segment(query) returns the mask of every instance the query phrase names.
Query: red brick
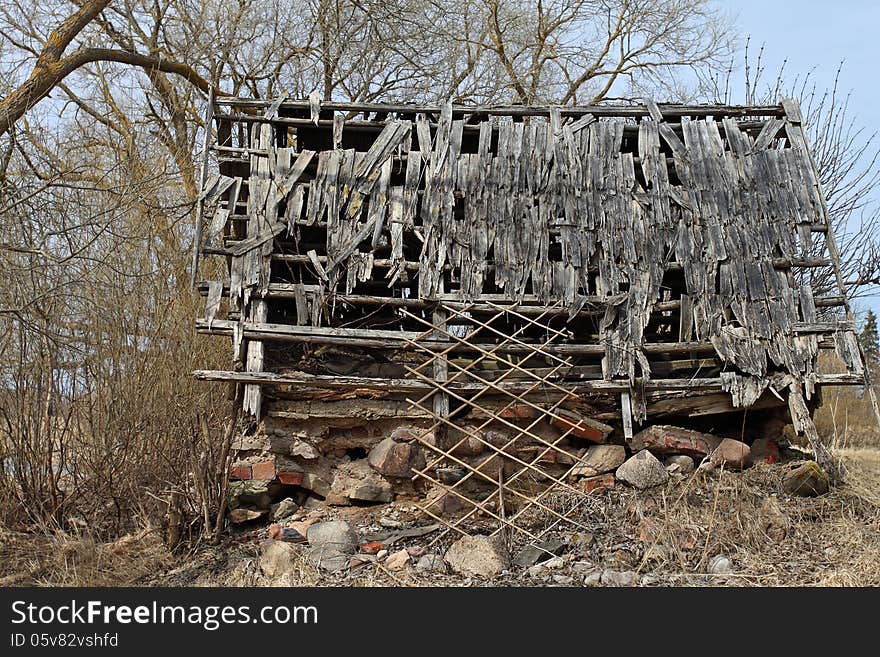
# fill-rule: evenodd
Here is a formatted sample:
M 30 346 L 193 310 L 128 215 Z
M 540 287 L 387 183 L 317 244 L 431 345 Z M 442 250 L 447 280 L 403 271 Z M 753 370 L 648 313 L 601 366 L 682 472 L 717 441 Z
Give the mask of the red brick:
M 265 461 L 252 464 L 252 478 L 258 480 L 272 480 L 276 477 L 275 465 L 273 461 Z
M 597 443 L 603 443 L 607 437 L 613 430 L 613 428 L 603 423 L 587 418 L 575 416 L 574 414 L 560 410 L 555 411 L 556 417 L 551 418 L 551 424 L 560 431 L 567 432 L 584 439 Z
M 497 413 L 498 417 L 509 419 L 529 419 L 537 417 L 537 411 L 531 407 L 523 404 L 515 404 L 510 407 L 503 410 Z
M 277 477 L 280 483 L 287 485 L 302 485 L 303 479 L 303 472 L 283 471 L 281 472 L 277 472 Z
M 365 554 L 370 554 L 372 555 L 377 553 L 384 548 L 383 544 L 378 541 L 372 541 L 360 545 L 360 551 Z
M 579 481 L 578 485 L 582 491 L 589 494 L 595 491 L 602 491 L 612 488 L 615 484 L 615 476 L 611 473 L 585 478 Z
M 540 449 L 538 461 L 548 463 L 557 463 L 563 465 L 570 465 L 574 464 L 575 460 L 573 456 L 564 450 L 553 450 L 542 445 Z
M 239 480 L 248 480 L 252 478 L 252 468 L 249 466 L 233 466 L 230 470 L 230 479 Z

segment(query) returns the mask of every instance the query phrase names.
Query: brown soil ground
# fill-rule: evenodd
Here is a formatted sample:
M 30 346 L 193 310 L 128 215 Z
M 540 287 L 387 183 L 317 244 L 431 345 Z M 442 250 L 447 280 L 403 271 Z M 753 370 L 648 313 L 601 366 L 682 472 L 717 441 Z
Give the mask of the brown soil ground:
M 256 585 L 345 586 L 582 585 L 590 573 L 607 569 L 637 571 L 642 586 L 880 586 L 880 449 L 842 449 L 839 453 L 849 473 L 846 482 L 821 498 L 791 497 L 782 492 L 781 481 L 786 465 L 757 465 L 743 472 L 698 473 L 644 493 L 621 487 L 592 496 L 579 506 L 575 516 L 583 528 L 550 531 L 546 534 L 567 542 L 568 548 L 554 569 L 514 567 L 494 580 L 473 579 L 451 574 L 425 573 L 411 567 L 391 573 L 378 561 L 341 574 L 327 574 L 313 567 L 305 546 L 297 548 L 301 555 L 294 572 L 271 581 L 261 573 L 259 563 L 260 544 L 267 539 L 266 526 L 234 530 L 220 546 L 199 545 L 185 552 L 169 553 L 155 532 L 147 530 L 110 543 L 97 543 L 87 537 L 67 534 L 39 535 L 0 531 L 0 585 L 160 586 L 252 586 Z M 394 518 L 405 527 L 427 523 L 410 505 L 315 510 L 311 515 L 346 519 L 364 535 L 383 530 L 378 517 Z M 391 551 L 412 546 L 442 553 L 455 537 L 439 533 L 398 541 L 390 547 Z M 717 555 L 727 556 L 734 566 L 732 574 L 708 575 L 709 562 Z M 525 542 L 516 536 L 508 542 L 513 553 Z M 563 508 L 573 501 L 560 498 L 554 501 Z

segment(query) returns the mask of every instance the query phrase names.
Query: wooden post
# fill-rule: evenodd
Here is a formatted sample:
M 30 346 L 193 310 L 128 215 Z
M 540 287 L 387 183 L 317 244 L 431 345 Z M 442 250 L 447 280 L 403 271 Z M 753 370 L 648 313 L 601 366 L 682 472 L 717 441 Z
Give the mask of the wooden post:
M 438 390 L 435 394 L 433 400 L 433 411 L 439 417 L 445 419 L 449 416 L 450 405 L 448 393 L 443 390 Z M 445 355 L 439 353 L 435 358 L 433 364 L 433 379 L 440 384 L 445 384 L 448 378 L 448 363 Z M 438 307 L 433 311 L 432 322 L 438 330 L 434 334 L 437 340 L 446 338 L 442 332 L 446 330 L 447 311 L 443 307 Z M 444 424 L 437 427 L 435 436 L 438 444 L 445 446 L 446 442 L 447 428 Z
M 204 133 L 202 159 L 200 174 L 199 191 L 193 248 L 191 279 L 191 288 L 195 288 L 197 276 L 203 228 L 204 202 L 203 196 L 208 166 L 209 149 L 212 128 L 214 96 L 213 86 L 209 91 L 204 123 Z
M 624 437 L 627 443 L 630 444 L 633 438 L 632 415 L 632 406 L 630 392 L 623 392 L 621 395 L 621 416 L 623 424 Z

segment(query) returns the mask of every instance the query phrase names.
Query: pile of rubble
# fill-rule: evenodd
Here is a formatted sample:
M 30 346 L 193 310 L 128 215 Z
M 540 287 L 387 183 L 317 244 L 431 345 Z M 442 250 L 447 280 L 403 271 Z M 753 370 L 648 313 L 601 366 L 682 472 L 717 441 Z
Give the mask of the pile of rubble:
M 310 442 L 303 438 L 285 438 L 284 448 L 240 450 L 241 457 L 231 468 L 229 494 L 230 519 L 235 523 L 284 519 L 301 508 L 364 506 L 427 500 L 429 510 L 440 517 L 454 516 L 469 509 L 459 496 L 412 479 L 414 471 L 424 468 L 431 455 L 423 445 L 425 429 L 416 425 L 405 424 L 392 426 L 355 427 L 327 432 L 324 439 Z M 591 427 L 589 436 L 573 436 L 564 446 L 542 457 L 541 467 L 556 477 L 565 476 L 571 484 L 587 494 L 609 489 L 621 483 L 642 490 L 665 484 L 671 478 L 685 477 L 695 470 L 710 471 L 714 469 L 741 470 L 756 462 L 776 463 L 780 458 L 779 447 L 772 439 L 758 438 L 749 445 L 739 440 L 668 425 L 654 425 L 641 431 L 625 444 L 607 443 L 612 427 Z M 473 477 L 473 487 L 485 486 L 514 463 L 477 440 L 464 440 L 454 451 L 455 457 L 488 477 Z M 795 473 L 787 487 L 824 491 L 828 483 L 822 472 Z M 464 468 L 437 465 L 431 475 L 441 482 L 453 483 L 465 475 Z M 482 434 L 487 442 L 501 446 L 510 440 L 505 432 L 492 429 Z M 536 447 L 530 444 L 504 450 L 514 456 Z
M 623 586 L 649 583 L 624 560 L 616 566 L 613 559 L 601 568 L 585 556 L 594 540 L 591 533 L 559 532 L 515 547 L 508 537 L 473 534 L 447 543 L 418 541 L 442 529 L 439 523 L 427 524 L 416 503 L 420 498 L 409 477 L 412 468 L 425 466 L 425 455 L 411 434 L 399 429 L 359 459 L 342 458 L 331 482 L 324 482 L 319 498 L 314 495 L 316 482 L 300 471 L 275 471 L 273 480 L 241 480 L 234 482 L 233 521 L 272 517 L 261 548 L 260 569 L 272 581 L 295 571 L 303 561 L 322 573 L 348 575 L 370 565 L 391 575 L 404 571 L 423 575 L 492 579 L 514 573 L 560 585 L 574 584 Z M 716 471 L 741 471 L 757 463 L 778 464 L 783 456 L 774 440 L 756 439 L 751 444 L 679 427 L 659 425 L 638 432 L 627 445 L 593 444 L 578 453 L 576 462 L 568 468 L 570 481 L 587 493 L 597 496 L 615 490 L 645 491 Z M 782 475 L 782 487 L 787 494 L 813 496 L 828 492 L 829 479 L 813 460 L 788 463 Z M 707 574 L 720 577 L 731 573 L 731 559 L 717 554 L 705 567 Z M 275 501 L 273 487 L 290 487 L 291 495 Z M 259 464 L 252 464 L 251 474 L 261 474 Z

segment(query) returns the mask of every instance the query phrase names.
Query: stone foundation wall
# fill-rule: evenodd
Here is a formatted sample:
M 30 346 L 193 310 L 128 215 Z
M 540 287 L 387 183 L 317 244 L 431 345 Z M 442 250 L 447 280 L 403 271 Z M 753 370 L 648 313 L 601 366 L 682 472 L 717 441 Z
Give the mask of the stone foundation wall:
M 558 418 L 540 418 L 528 407 L 512 407 L 485 427 L 482 419 L 457 419 L 460 429 L 434 435 L 431 418 L 406 416 L 392 401 L 385 409 L 374 401 L 350 400 L 302 406 L 302 402 L 274 400 L 262 422 L 234 441 L 235 459 L 230 472 L 230 513 L 233 522 L 281 518 L 304 506 L 361 506 L 402 501 L 429 501 L 429 510 L 438 515 L 454 515 L 470 507 L 466 501 L 421 477 L 414 479 L 414 470 L 425 470 L 428 477 L 478 502 L 497 488 L 499 478 L 506 481 L 530 463 L 526 477 L 517 477 L 523 486 L 557 477 L 586 493 L 614 486 L 617 481 L 628 481 L 619 469 L 629 456 L 646 450 L 657 456 L 667 469 L 692 468 L 721 447 L 723 431 L 714 434 L 661 424 L 643 429 L 627 444 L 621 429 L 566 410 L 557 410 Z M 434 464 L 437 454 L 420 440 L 447 450 L 452 448 L 451 457 Z M 522 433 L 519 428 L 531 425 L 530 433 L 556 446 L 552 448 Z M 503 457 L 485 443 L 504 450 Z M 680 457 L 692 459 L 688 466 Z

